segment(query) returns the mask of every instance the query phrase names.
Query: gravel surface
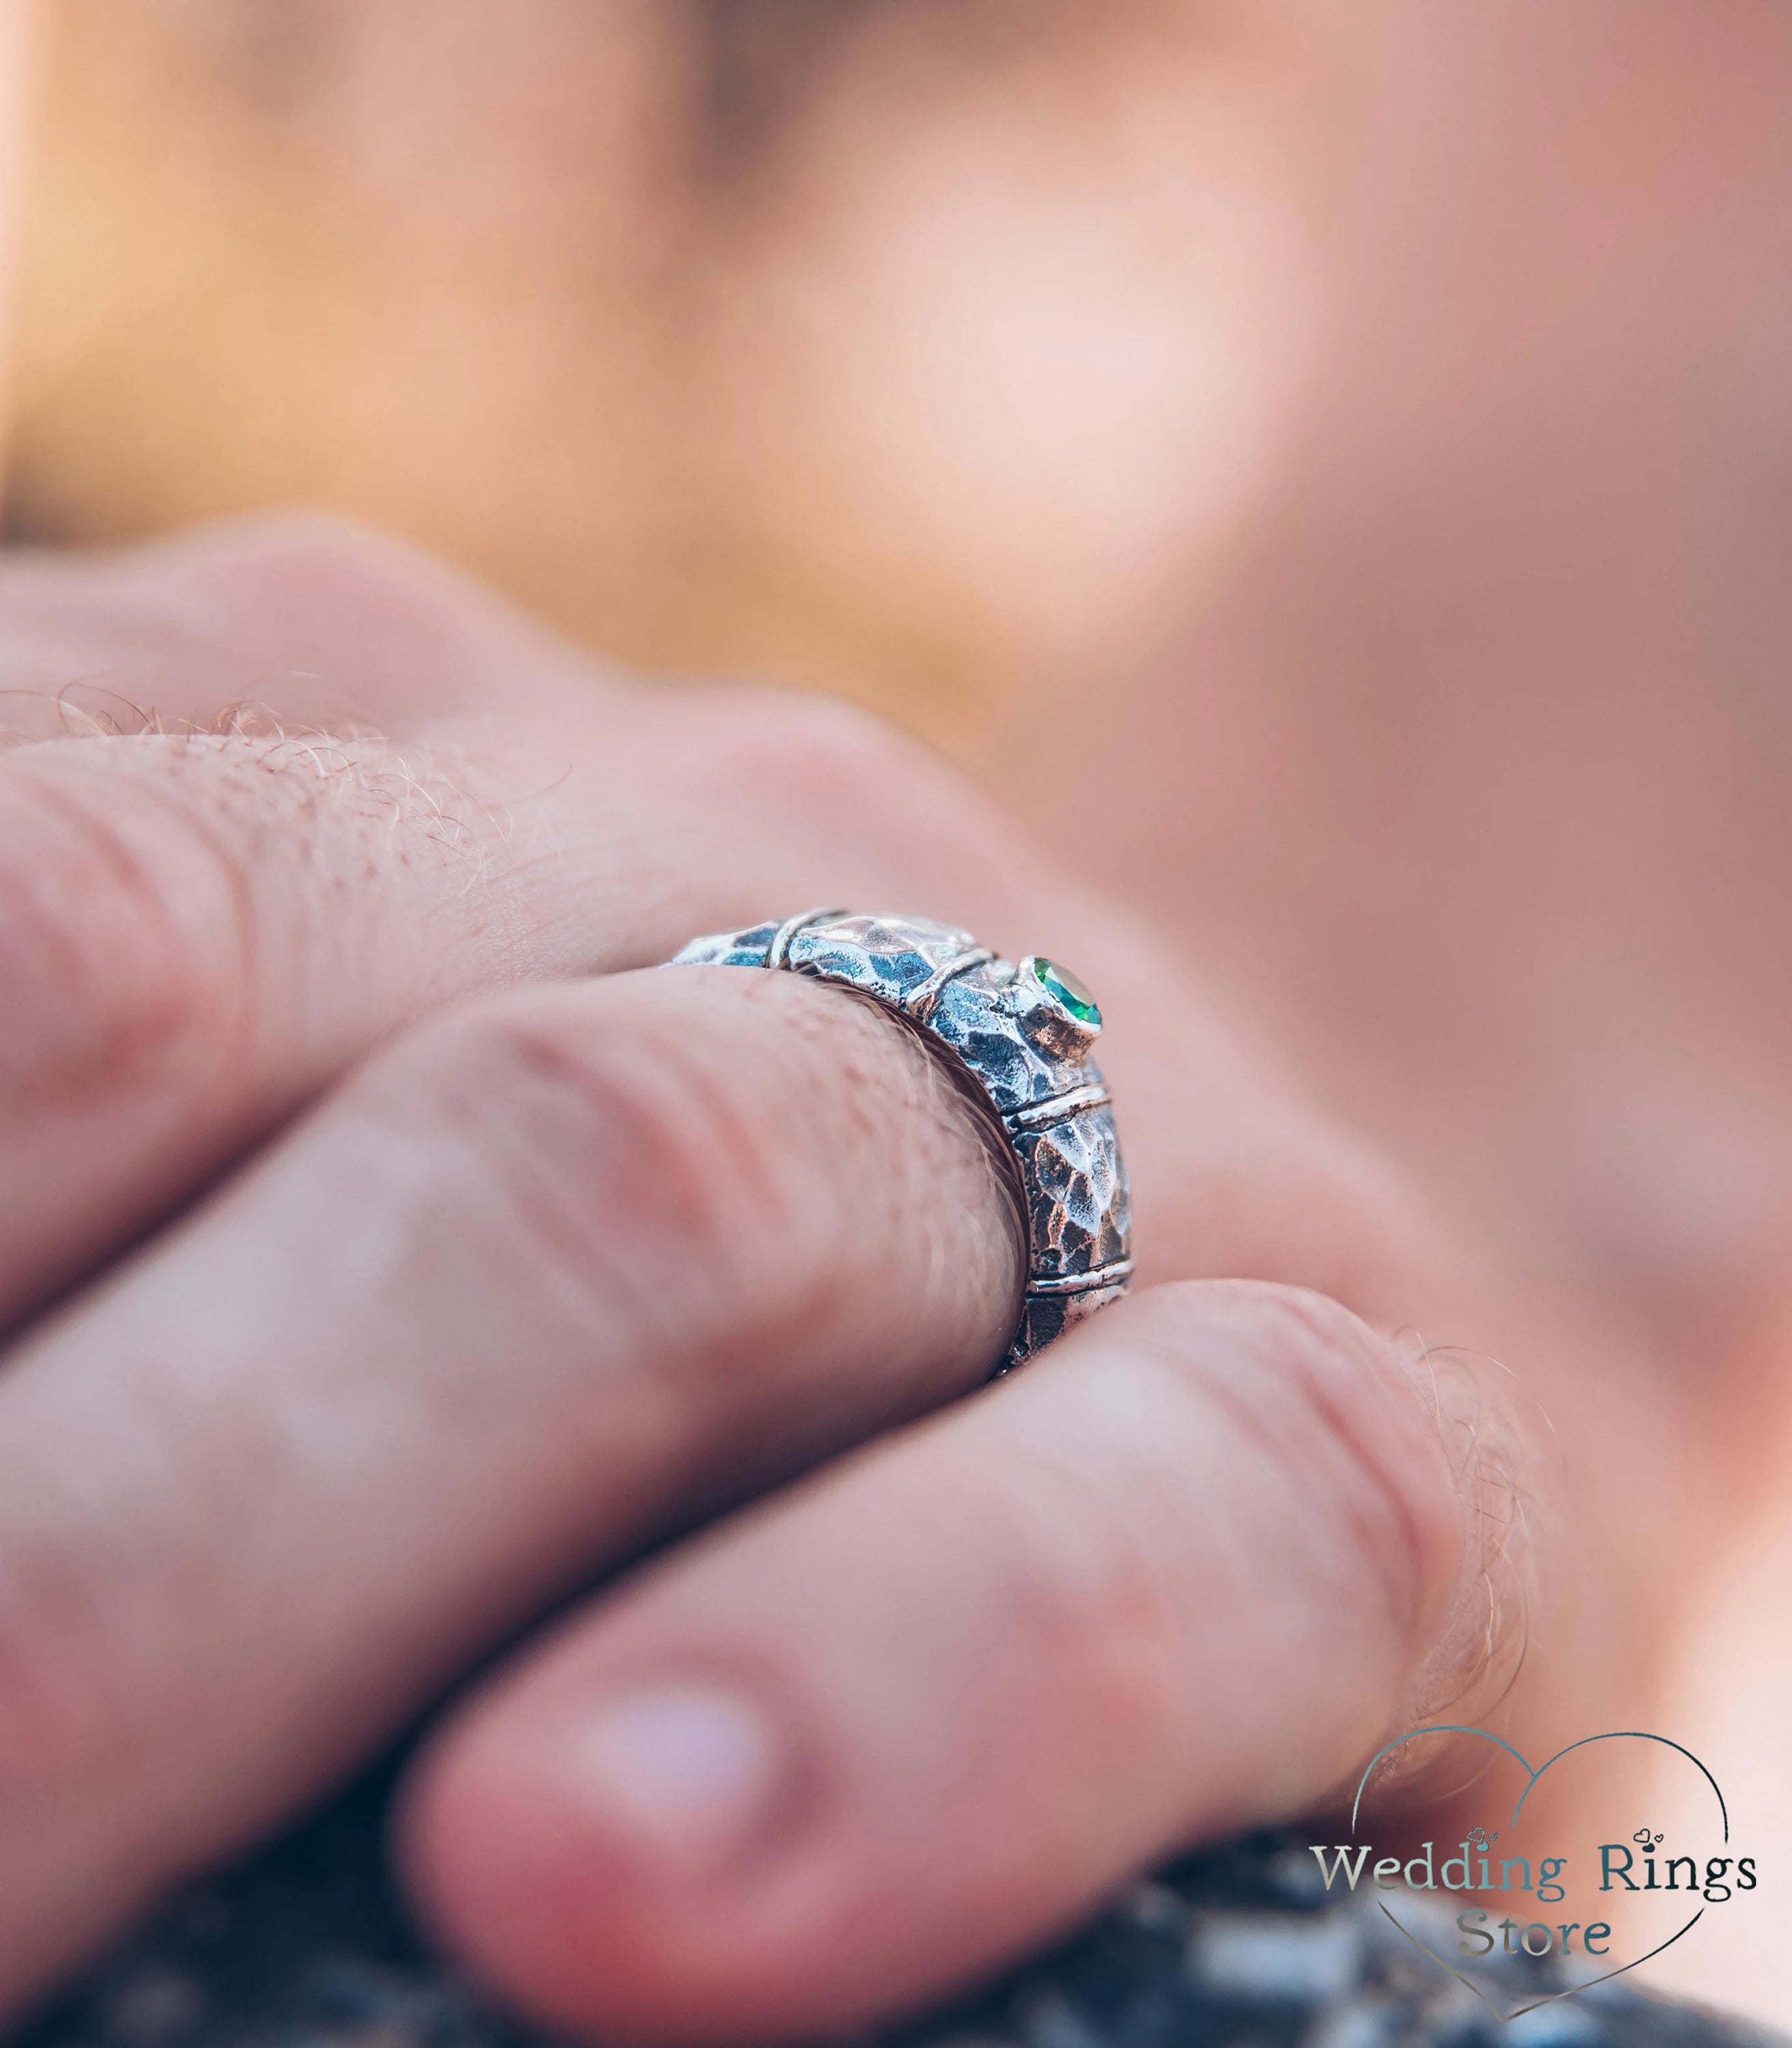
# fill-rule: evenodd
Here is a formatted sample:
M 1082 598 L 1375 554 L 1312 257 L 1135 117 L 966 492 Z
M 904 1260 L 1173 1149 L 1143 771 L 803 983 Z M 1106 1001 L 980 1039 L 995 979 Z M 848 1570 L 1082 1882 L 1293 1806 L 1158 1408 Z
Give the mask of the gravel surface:
M 1327 1898 L 1312 1857 L 1290 1836 L 1255 1835 L 1177 1864 L 1136 1887 L 1073 1937 L 952 2007 L 855 2048 L 1752 2048 L 1771 2038 L 1757 2030 L 1650 1996 L 1622 1980 L 1590 1988 L 1505 2024 L 1386 1921 L 1367 1896 Z M 94 1965 L 66 1996 L 12 2036 L 8 2048 L 546 2048 L 550 2038 L 495 2011 L 432 1956 L 409 1923 L 388 1883 L 381 1840 L 390 1771 L 363 1780 L 292 1833 L 232 1870 L 183 1891 L 144 1928 Z M 1567 1985 L 1548 1958 L 1533 1967 L 1539 1993 Z

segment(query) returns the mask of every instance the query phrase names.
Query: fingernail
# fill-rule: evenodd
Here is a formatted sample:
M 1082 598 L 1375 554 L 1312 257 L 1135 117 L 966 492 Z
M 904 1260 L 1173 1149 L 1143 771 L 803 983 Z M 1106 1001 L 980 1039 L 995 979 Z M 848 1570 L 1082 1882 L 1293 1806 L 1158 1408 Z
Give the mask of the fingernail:
M 740 1856 L 773 1817 L 789 1775 L 786 1744 L 781 1732 L 757 1701 L 718 1685 L 686 1682 L 648 1686 L 610 1698 L 577 1731 L 568 1731 L 560 1763 L 568 1788 L 600 1824 L 625 1836 L 668 1877 L 688 1879 L 712 1872 Z

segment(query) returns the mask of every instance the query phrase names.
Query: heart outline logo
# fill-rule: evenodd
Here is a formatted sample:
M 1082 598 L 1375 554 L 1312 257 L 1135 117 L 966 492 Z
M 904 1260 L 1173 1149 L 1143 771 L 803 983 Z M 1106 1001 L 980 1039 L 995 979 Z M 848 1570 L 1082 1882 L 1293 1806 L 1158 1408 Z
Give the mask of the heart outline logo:
M 1494 1744 L 1512 1759 L 1526 1775 L 1526 1782 L 1513 1807 L 1507 1826 L 1515 1827 L 1532 1789 L 1554 1764 L 1574 1751 L 1604 1741 L 1633 1739 L 1650 1741 L 1676 1751 L 1694 1765 L 1709 1786 L 1718 1805 L 1723 1842 L 1730 1840 L 1727 1803 L 1714 1776 L 1700 1759 L 1678 1743 L 1644 1730 L 1619 1730 L 1583 1738 L 1560 1749 L 1535 1769 L 1514 1746 L 1484 1729 L 1459 1724 L 1436 1724 L 1410 1732 L 1383 1746 L 1369 1761 L 1359 1781 L 1351 1810 L 1351 1833 L 1356 1836 L 1363 1793 L 1378 1764 L 1408 1743 L 1423 1736 L 1449 1733 L 1472 1736 Z M 1704 1917 L 1705 1906 L 1673 1934 L 1646 1953 L 1600 1976 L 1530 2002 L 1508 2012 L 1502 2011 L 1484 1990 L 1409 1929 L 1379 1900 L 1377 1906 L 1391 1926 L 1474 1996 L 1502 2025 L 1578 1992 L 1615 1980 L 1664 1952 L 1682 1937 Z

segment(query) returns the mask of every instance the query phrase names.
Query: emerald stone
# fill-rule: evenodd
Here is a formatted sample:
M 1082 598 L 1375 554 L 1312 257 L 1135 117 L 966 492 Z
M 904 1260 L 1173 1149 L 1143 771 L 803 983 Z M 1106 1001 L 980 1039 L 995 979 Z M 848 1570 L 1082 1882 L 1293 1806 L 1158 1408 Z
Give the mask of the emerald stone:
M 1102 1022 L 1100 1011 L 1091 991 L 1080 979 L 1068 970 L 1047 959 L 1035 956 L 1030 964 L 1034 976 L 1042 987 L 1076 1021 L 1099 1030 Z

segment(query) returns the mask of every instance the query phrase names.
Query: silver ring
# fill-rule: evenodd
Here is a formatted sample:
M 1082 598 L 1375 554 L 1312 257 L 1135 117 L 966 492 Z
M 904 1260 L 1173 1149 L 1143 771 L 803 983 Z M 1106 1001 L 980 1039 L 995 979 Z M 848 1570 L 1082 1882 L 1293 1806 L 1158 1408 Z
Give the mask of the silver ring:
M 1130 1192 L 1105 1083 L 1088 1053 L 1102 1028 L 1100 1008 L 1076 977 L 1050 960 L 1030 955 L 1018 968 L 977 944 L 968 933 L 925 920 L 856 913 L 829 907 L 690 942 L 668 964 L 738 966 L 805 974 L 859 992 L 927 1034 L 968 1071 L 997 1119 L 1017 1162 L 1028 1239 L 1028 1277 L 1022 1315 L 1000 1371 L 1023 1362 L 1065 1330 L 1125 1294 L 1131 1278 Z

